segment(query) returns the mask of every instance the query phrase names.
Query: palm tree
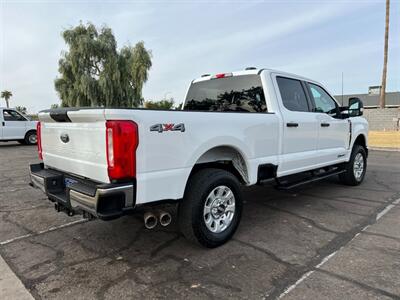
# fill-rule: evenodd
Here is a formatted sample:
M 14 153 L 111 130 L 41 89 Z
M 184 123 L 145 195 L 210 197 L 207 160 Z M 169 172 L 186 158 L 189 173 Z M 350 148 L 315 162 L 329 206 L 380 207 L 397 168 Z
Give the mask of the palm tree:
M 385 107 L 386 85 L 387 69 L 388 51 L 388 47 L 389 29 L 389 18 L 390 4 L 390 0 L 386 0 L 386 12 L 385 29 L 385 33 L 384 54 L 384 60 L 382 78 L 382 83 L 380 95 L 380 99 L 379 103 L 381 109 Z
M 1 98 L 4 98 L 5 99 L 7 108 L 9 108 L 9 100 L 12 96 L 12 92 L 8 91 L 9 90 L 5 90 L 1 92 Z
M 26 115 L 27 113 L 27 108 L 23 106 L 16 106 L 15 109 L 19 112 Z

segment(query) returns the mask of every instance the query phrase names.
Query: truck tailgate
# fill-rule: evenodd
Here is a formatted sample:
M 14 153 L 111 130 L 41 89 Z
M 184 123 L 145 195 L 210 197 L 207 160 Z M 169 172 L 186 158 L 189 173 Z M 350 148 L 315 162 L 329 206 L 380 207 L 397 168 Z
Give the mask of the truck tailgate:
M 44 164 L 48 167 L 56 169 L 100 182 L 108 183 L 109 179 L 107 169 L 106 144 L 106 128 L 103 109 L 91 110 L 69 111 L 67 121 L 58 122 L 52 118 L 49 113 L 42 113 L 38 116 L 41 122 L 41 131 L 42 151 Z

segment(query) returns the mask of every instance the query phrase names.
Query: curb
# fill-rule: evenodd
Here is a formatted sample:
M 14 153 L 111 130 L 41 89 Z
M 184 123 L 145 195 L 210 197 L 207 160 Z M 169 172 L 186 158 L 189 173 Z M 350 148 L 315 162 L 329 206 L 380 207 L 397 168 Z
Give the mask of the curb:
M 14 273 L 0 255 L 0 294 L 3 299 L 9 299 L 30 300 L 34 300 L 33 296 L 30 293 L 25 287 L 18 277 Z
M 368 147 L 369 150 L 378 151 L 396 152 L 400 152 L 400 148 L 396 148 L 382 147 Z

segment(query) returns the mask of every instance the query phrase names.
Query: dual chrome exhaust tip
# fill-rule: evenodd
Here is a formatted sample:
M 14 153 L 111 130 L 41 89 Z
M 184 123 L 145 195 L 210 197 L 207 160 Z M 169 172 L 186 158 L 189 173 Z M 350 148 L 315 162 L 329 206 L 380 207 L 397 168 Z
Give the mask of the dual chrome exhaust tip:
M 164 211 L 159 210 L 156 215 L 152 212 L 146 212 L 144 215 L 144 224 L 147 229 L 152 229 L 156 227 L 158 223 L 160 221 L 160 225 L 164 227 L 168 226 L 171 222 L 172 221 L 172 217 L 170 213 L 165 211 Z

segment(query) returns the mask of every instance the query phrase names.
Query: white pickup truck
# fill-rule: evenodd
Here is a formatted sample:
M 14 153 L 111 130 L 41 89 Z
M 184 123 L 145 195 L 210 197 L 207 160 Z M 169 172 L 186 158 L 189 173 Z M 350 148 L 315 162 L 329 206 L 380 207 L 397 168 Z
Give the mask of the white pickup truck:
M 11 141 L 17 141 L 22 144 L 26 144 L 31 145 L 36 144 L 37 140 L 36 132 L 37 122 L 29 120 L 29 118 L 25 116 L 16 110 L 9 108 L 4 108 L 0 107 L 0 142 Z
M 216 247 L 230 239 L 239 224 L 242 210 L 241 186 L 272 182 L 279 187 L 288 189 L 309 182 L 336 175 L 346 185 L 359 185 L 366 173 L 368 124 L 362 116 L 362 102 L 356 98 L 350 99 L 349 107 L 341 107 L 320 83 L 300 76 L 272 70 L 249 68 L 243 71 L 204 76 L 191 82 L 182 110 L 168 111 L 138 109 L 78 108 L 47 110 L 39 113 L 38 140 L 39 157 L 44 162 L 30 166 L 31 185 L 41 188 L 56 205 L 56 209 L 72 214 L 79 212 L 105 220 L 113 219 L 137 210 L 145 212 L 145 223 L 148 228 L 154 227 L 159 220 L 162 226 L 170 223 L 170 213 L 155 214 L 166 203 L 176 202 L 178 223 L 181 231 L 189 239 L 207 247 Z

